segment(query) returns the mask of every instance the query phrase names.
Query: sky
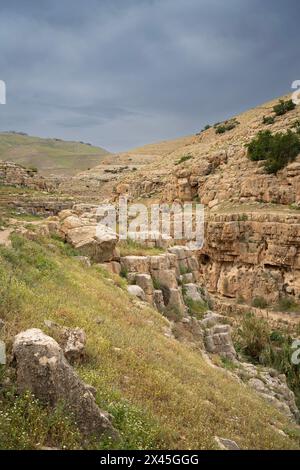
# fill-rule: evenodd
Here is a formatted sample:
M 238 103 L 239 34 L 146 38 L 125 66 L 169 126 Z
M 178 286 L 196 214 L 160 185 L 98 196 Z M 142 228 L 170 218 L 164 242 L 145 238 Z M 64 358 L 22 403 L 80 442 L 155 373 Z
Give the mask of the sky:
M 290 91 L 292 82 L 300 79 L 300 31 L 299 24 L 300 0 L 46 0 L 0 0 L 0 80 L 5 81 L 7 89 L 7 104 L 0 106 L 0 131 L 22 131 L 33 135 L 83 141 L 117 152 L 148 143 L 170 139 L 198 132 L 204 125 L 225 119 Z

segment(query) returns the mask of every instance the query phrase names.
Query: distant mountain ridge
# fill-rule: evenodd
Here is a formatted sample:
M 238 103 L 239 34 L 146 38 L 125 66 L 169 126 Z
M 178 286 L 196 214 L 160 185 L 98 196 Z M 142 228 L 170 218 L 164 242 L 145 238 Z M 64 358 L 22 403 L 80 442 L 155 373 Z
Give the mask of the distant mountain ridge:
M 55 138 L 43 138 L 30 136 L 22 132 L 9 131 L 0 133 L 0 160 L 6 160 L 37 169 L 41 174 L 46 176 L 52 174 L 66 176 L 70 176 L 98 165 L 101 163 L 103 157 L 111 153 L 100 147 L 92 146 L 91 144 L 82 142 L 66 141 Z

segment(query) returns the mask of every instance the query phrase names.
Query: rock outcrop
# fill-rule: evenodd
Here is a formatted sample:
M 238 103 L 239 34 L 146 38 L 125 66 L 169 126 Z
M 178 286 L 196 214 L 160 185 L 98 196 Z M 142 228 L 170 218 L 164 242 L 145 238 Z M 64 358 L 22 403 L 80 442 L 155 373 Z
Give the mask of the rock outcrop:
M 237 358 L 237 354 L 234 347 L 231 336 L 231 326 L 228 324 L 224 324 L 224 317 L 212 312 L 208 312 L 200 323 L 204 330 L 204 344 L 208 353 L 217 354 L 224 358 L 228 359 L 235 362 Z
M 31 392 L 42 402 L 51 406 L 54 406 L 61 402 L 65 403 L 66 407 L 73 415 L 78 426 L 82 433 L 88 436 L 97 436 L 107 433 L 112 436 L 116 437 L 116 432 L 113 427 L 107 414 L 101 411 L 97 406 L 91 387 L 82 382 L 66 359 L 61 348 L 54 339 L 46 335 L 40 329 L 31 329 L 22 332 L 15 337 L 13 347 L 13 354 L 16 367 L 17 379 L 17 386 L 20 393 L 27 391 Z
M 58 215 L 60 224 L 57 232 L 69 243 L 83 255 L 88 257 L 94 262 L 101 263 L 111 261 L 118 257 L 116 254 L 115 249 L 117 242 L 117 235 L 107 227 L 98 223 L 96 213 L 92 211 L 89 211 L 81 213 L 75 210 L 67 210 L 62 212 Z
M 58 182 L 53 179 L 45 178 L 37 174 L 36 170 L 29 169 L 15 163 L 6 161 L 0 161 L 0 183 L 4 185 L 9 185 L 13 186 L 26 187 L 33 189 L 47 191 L 52 191 L 58 188 Z
M 45 326 L 55 333 L 59 344 L 60 345 L 67 360 L 71 363 L 78 362 L 82 360 L 84 356 L 86 343 L 86 335 L 84 331 L 80 328 L 70 328 L 62 326 L 56 323 L 49 320 L 44 320 Z
M 204 301 L 199 293 L 199 286 L 196 284 L 199 276 L 197 271 L 198 265 L 197 258 L 193 252 L 187 248 L 182 246 L 175 246 L 169 248 L 165 254 L 153 256 L 126 256 L 120 258 L 121 267 L 126 276 L 129 283 L 142 290 L 144 299 L 160 311 L 167 313 L 171 311 L 175 312 L 180 316 L 184 315 L 186 311 L 182 286 L 187 285 L 186 294 L 198 301 Z M 134 289 L 131 288 L 133 294 Z
M 274 305 L 282 297 L 289 295 L 297 299 L 300 294 L 300 215 L 296 213 L 275 213 L 258 211 L 254 212 L 229 214 L 215 214 L 210 216 L 206 224 L 205 244 L 200 253 L 200 267 L 204 283 L 209 291 L 227 297 L 236 299 L 240 298 L 249 303 L 256 297 L 264 298 L 266 302 Z

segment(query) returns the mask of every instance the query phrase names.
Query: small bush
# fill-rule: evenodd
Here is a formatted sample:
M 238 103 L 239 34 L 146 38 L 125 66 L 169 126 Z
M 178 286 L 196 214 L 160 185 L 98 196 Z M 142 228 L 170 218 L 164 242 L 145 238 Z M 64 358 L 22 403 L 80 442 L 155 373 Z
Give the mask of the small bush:
M 275 118 L 272 116 L 263 116 L 263 124 L 270 125 L 271 125 L 275 123 Z
M 120 276 L 125 279 L 127 279 L 128 275 L 128 270 L 124 267 L 122 267 L 120 272 Z
M 264 320 L 259 318 L 250 313 L 244 317 L 238 330 L 238 334 L 237 349 L 243 352 L 246 356 L 258 361 L 260 360 L 260 357 L 265 348 L 269 345 L 270 341 L 270 334 L 271 334 L 268 323 Z
M 253 161 L 265 161 L 265 168 L 268 173 L 276 173 L 290 162 L 295 160 L 295 159 L 300 152 L 300 139 L 298 135 L 289 130 L 287 133 L 281 133 L 273 134 L 269 131 L 260 131 L 256 137 L 247 145 L 248 151 L 248 157 Z
M 194 157 L 190 154 L 189 154 L 182 156 L 175 164 L 175 165 L 179 165 L 193 158 Z
M 290 111 L 294 110 L 296 106 L 296 104 L 290 99 L 291 100 L 283 101 L 285 100 L 280 100 L 279 103 L 274 106 L 273 109 L 277 117 L 285 114 Z
M 295 311 L 299 311 L 300 306 L 294 301 L 294 299 L 287 297 L 283 297 L 285 298 L 281 298 L 278 305 L 280 311 L 287 312 Z
M 207 124 L 209 125 L 207 125 L 204 127 L 204 131 L 205 131 L 211 128 L 211 125 Z
M 295 121 L 294 122 L 291 127 L 291 128 L 296 130 L 294 131 L 298 134 L 300 134 L 300 121 L 299 119 Z
M 239 123 L 236 118 L 234 118 L 221 124 L 215 125 L 215 128 L 216 134 L 222 134 L 235 128 L 239 125 Z
M 252 303 L 253 307 L 258 308 L 264 309 L 267 308 L 268 304 L 266 300 L 262 297 L 255 297 Z

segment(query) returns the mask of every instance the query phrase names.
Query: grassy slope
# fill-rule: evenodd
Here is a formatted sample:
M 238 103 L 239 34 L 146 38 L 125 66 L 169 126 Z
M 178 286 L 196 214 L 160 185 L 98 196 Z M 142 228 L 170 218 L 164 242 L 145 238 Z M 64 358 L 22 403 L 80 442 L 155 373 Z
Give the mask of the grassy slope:
M 0 136 L 0 159 L 12 161 L 28 167 L 35 167 L 43 174 L 59 174 L 70 175 L 97 165 L 101 162 L 102 157 L 109 153 L 100 147 L 95 147 L 75 142 L 57 141 L 53 139 L 46 139 L 9 133 L 2 133 Z
M 122 440 L 118 445 L 122 448 L 172 448 L 195 449 L 215 448 L 213 435 L 234 439 L 242 448 L 296 448 L 299 444 L 293 438 L 284 437 L 275 431 L 271 424 L 276 422 L 279 428 L 287 431 L 290 427 L 285 418 L 250 391 L 239 384 L 223 371 L 210 367 L 196 349 L 165 336 L 166 320 L 157 312 L 145 305 L 140 306 L 128 296 L 120 278 L 109 279 L 97 267 L 85 268 L 72 258 L 62 243 L 51 239 L 52 248 L 48 246 L 50 240 L 38 243 L 15 238 L 13 249 L 0 248 L 0 316 L 7 322 L 2 335 L 10 347 L 13 335 L 26 328 L 39 327 L 48 332 L 43 319 L 51 319 L 65 325 L 83 327 L 87 334 L 87 361 L 77 369 L 81 376 L 98 389 L 97 400 L 99 405 L 113 414 L 115 424 L 122 433 Z M 35 436 L 31 430 L 37 420 L 40 428 L 45 430 L 49 424 L 42 412 L 37 409 L 24 431 L 30 446 L 34 447 Z M 65 434 L 64 443 L 70 435 L 70 446 L 75 446 L 73 435 L 66 424 L 56 424 L 55 436 L 60 440 Z M 21 446 L 17 431 L 10 425 L 4 446 Z M 39 440 L 47 444 L 46 431 Z M 97 442 L 92 447 L 105 447 L 105 443 Z M 52 444 L 57 444 L 54 437 Z

